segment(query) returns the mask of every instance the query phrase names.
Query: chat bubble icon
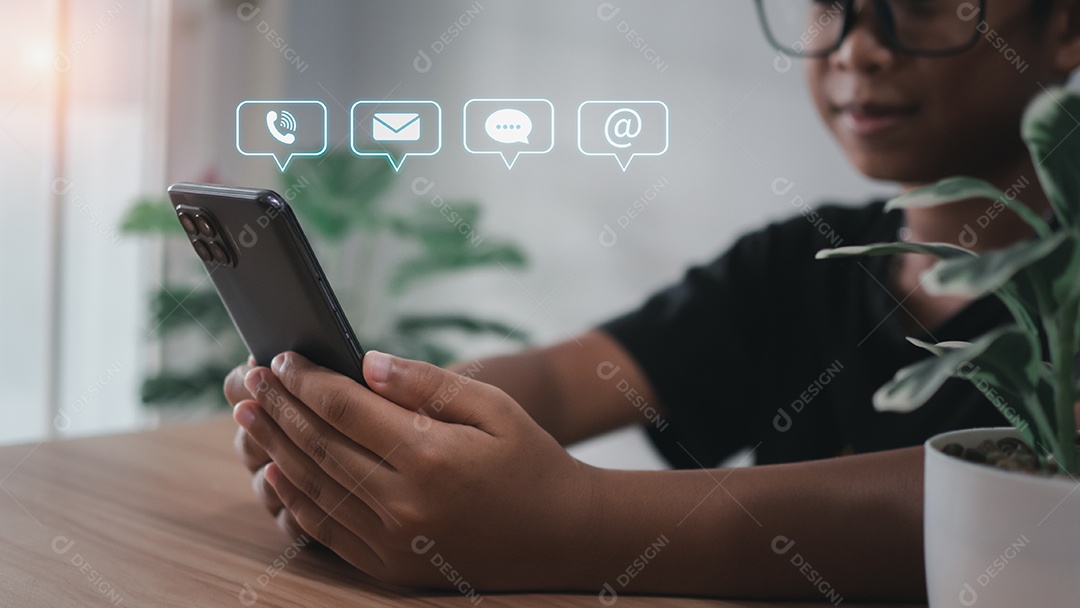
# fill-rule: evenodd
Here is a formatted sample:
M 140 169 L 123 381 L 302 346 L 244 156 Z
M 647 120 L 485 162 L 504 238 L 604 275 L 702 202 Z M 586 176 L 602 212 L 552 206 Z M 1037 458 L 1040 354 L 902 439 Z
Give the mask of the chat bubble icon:
M 528 138 L 532 131 L 532 121 L 526 113 L 514 108 L 504 108 L 491 113 L 485 121 L 485 131 L 490 138 L 497 142 L 504 144 L 522 143 L 529 144 Z
M 663 101 L 623 101 L 606 100 L 583 102 L 578 109 L 578 148 L 581 153 L 588 156 L 613 156 L 622 170 L 626 171 L 631 161 L 637 156 L 659 156 L 666 153 L 669 143 L 669 108 Z
M 470 99 L 463 108 L 463 126 L 464 146 L 467 151 L 474 154 L 492 154 L 500 156 L 508 168 L 512 168 L 521 155 L 534 154 L 545 154 L 551 151 L 554 145 L 554 106 L 548 99 Z
M 235 116 L 236 122 L 235 143 L 237 151 L 244 156 L 271 156 L 281 171 L 285 171 L 294 157 L 317 157 L 326 152 L 328 115 L 326 105 L 316 100 L 246 100 L 237 105 Z
M 395 171 L 399 171 L 406 160 L 411 156 L 433 156 L 442 149 L 442 108 L 437 102 L 429 100 L 361 100 L 355 102 L 350 109 L 350 148 L 355 155 L 362 157 L 381 157 L 386 159 Z

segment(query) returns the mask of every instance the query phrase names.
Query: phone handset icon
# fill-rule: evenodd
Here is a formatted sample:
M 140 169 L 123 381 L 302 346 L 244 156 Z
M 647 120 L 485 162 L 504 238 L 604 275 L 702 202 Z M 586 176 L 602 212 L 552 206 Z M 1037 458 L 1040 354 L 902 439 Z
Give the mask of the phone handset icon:
M 277 111 L 271 110 L 266 113 L 265 121 L 268 131 L 276 140 L 284 144 L 289 145 L 293 144 L 295 140 L 295 136 L 296 122 L 292 114 L 285 110 L 281 111 L 280 120 Z M 287 132 L 283 133 L 278 127 L 278 125 Z

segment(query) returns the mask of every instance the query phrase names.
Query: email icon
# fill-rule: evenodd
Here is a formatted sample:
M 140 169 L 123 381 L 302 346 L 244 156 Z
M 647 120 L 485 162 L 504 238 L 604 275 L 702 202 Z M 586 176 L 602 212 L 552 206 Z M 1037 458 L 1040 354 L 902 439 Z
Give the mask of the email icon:
M 414 112 L 381 112 L 373 114 L 372 137 L 375 141 L 418 141 L 421 133 L 420 129 L 421 123 L 419 114 Z
M 358 100 L 350 107 L 350 149 L 355 155 L 363 157 L 381 157 L 386 159 L 395 171 L 399 171 L 408 157 L 433 156 L 442 149 L 442 109 L 436 102 L 428 100 L 379 100 Z

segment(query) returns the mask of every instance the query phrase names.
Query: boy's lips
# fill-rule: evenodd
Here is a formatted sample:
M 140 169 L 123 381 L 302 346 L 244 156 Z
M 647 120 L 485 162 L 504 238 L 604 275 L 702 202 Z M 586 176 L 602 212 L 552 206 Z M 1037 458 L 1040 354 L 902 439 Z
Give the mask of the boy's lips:
M 917 106 L 898 104 L 869 102 L 871 103 L 851 103 L 834 106 L 834 112 L 838 115 L 841 125 L 856 135 L 863 137 L 873 136 L 895 128 L 910 120 L 918 111 Z

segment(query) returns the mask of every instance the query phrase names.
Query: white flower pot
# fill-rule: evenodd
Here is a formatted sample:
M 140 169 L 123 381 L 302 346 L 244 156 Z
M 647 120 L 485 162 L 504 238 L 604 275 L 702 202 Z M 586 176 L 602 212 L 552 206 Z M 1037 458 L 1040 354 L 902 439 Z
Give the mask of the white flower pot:
M 1080 608 L 1080 483 L 1067 478 L 1038 476 L 1001 470 L 946 455 L 940 450 L 950 442 L 973 448 L 984 440 L 1019 436 L 1012 428 L 968 430 L 939 434 L 925 443 L 925 554 L 930 608 L 970 607 L 989 608 Z

